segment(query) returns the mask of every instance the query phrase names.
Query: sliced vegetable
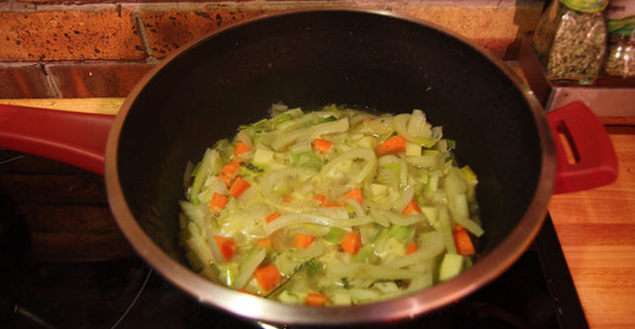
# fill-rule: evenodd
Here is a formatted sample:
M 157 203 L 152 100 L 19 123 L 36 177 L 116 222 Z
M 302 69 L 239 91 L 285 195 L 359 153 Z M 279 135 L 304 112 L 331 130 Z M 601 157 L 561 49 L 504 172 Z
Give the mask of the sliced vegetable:
M 230 188 L 228 194 L 233 197 L 236 198 L 240 197 L 251 185 L 246 180 L 241 177 L 237 177 Z
M 268 248 L 273 249 L 273 245 L 271 239 L 267 238 L 262 238 L 264 239 L 260 239 L 257 241 L 258 247 L 264 249 L 264 248 Z
M 217 177 L 222 181 L 223 181 L 226 187 L 230 187 L 231 184 L 233 180 L 233 178 L 223 173 L 224 174 L 221 174 Z
M 421 211 L 415 199 L 413 198 L 407 205 L 403 211 L 402 214 L 407 216 L 413 214 L 421 213 Z
M 178 245 L 185 249 L 186 260 L 200 275 L 232 288 L 286 303 L 326 306 L 351 305 L 382 300 L 414 292 L 455 276 L 471 266 L 475 240 L 482 232 L 476 195 L 477 176 L 469 166 L 458 167 L 453 151 L 456 142 L 443 138 L 442 127 L 432 127 L 421 110 L 395 115 L 374 115 L 331 104 L 315 112 L 303 112 L 301 108 L 288 109 L 286 105 L 272 105 L 272 116 L 250 125 L 242 125 L 234 138 L 219 141 L 206 151 L 202 161 L 188 164 L 183 177 L 187 201 L 180 201 Z
M 326 196 L 325 196 L 321 194 L 316 194 L 315 196 L 314 194 L 314 199 L 318 201 L 320 205 L 324 205 L 324 204 L 326 200 Z
M 221 172 L 225 174 L 230 177 L 234 177 L 236 174 L 241 163 L 239 159 L 234 159 L 223 167 L 222 166 Z
M 265 221 L 267 222 L 265 223 L 270 223 L 276 219 L 280 217 L 280 214 L 276 212 L 273 213 L 266 217 Z
M 219 213 L 220 210 L 224 209 L 228 201 L 228 198 L 224 195 L 218 193 L 214 193 L 210 202 L 209 207 L 210 211 L 214 213 Z
M 244 154 L 249 151 L 249 146 L 245 143 L 241 141 L 239 141 L 235 143 L 234 154 L 237 158 L 238 157 Z
M 406 138 L 399 136 L 393 136 L 383 142 L 377 146 L 376 150 L 377 155 L 380 156 L 391 154 L 395 154 L 400 152 L 405 151 L 406 145 Z
M 362 243 L 361 242 L 361 238 L 360 234 L 354 231 L 349 231 L 346 235 L 342 243 L 340 244 L 343 250 L 349 254 L 354 255 L 358 252 L 361 247 Z
M 360 188 L 355 187 L 346 195 L 344 196 L 343 200 L 351 199 L 355 200 L 359 203 L 362 204 L 363 202 L 363 197 L 362 192 Z
M 455 232 L 454 230 L 453 236 L 456 247 L 457 253 L 464 256 L 471 255 L 475 255 L 475 249 L 467 231 L 462 226 L 456 225 L 459 226 Z
M 327 153 L 330 149 L 333 143 L 329 141 L 324 139 L 318 138 L 316 140 L 315 138 L 311 144 L 316 150 L 317 150 L 321 153 Z
M 214 237 L 222 255 L 226 260 L 230 260 L 233 256 L 236 251 L 236 246 L 233 239 L 217 235 L 214 236 Z
M 293 242 L 293 246 L 298 248 L 301 249 L 306 249 L 312 244 L 315 239 L 313 236 L 299 232 L 295 234 Z
M 406 248 L 406 255 L 408 255 L 412 254 L 417 251 L 417 246 L 415 242 L 411 242 Z
M 341 243 L 344 237 L 347 232 L 344 230 L 340 228 L 336 227 L 331 227 L 328 232 L 324 237 L 325 240 L 332 243 L 339 244 Z
M 243 288 L 252 276 L 254 272 L 265 258 L 266 256 L 266 251 L 262 248 L 253 248 L 248 254 L 246 258 L 242 263 L 240 267 L 240 273 L 234 282 L 234 288 L 237 289 Z
M 311 306 L 323 306 L 327 303 L 327 299 L 326 295 L 310 292 L 309 292 L 306 297 L 305 304 Z
M 458 275 L 462 271 L 463 267 L 463 256 L 449 253 L 444 255 L 443 259 L 440 265 L 439 274 L 439 281 L 445 281 L 450 279 Z
M 264 292 L 268 292 L 281 282 L 282 278 L 280 273 L 275 265 L 269 265 L 257 268 L 254 272 L 254 275 L 257 281 L 261 288 Z

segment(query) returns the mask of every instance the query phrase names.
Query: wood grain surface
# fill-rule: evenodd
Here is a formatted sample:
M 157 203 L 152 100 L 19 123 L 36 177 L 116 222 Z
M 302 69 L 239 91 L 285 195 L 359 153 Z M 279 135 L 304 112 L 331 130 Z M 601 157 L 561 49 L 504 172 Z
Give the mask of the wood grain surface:
M 608 128 L 618 156 L 619 173 L 618 180 L 613 184 L 592 190 L 553 196 L 549 209 L 555 227 L 584 310 L 591 328 L 635 328 L 635 127 Z
M 617 328 L 635 328 L 635 126 L 629 126 L 635 121 L 632 117 L 603 119 L 604 124 L 619 124 L 627 126 L 607 127 L 617 152 L 620 169 L 618 180 L 610 185 L 592 190 L 561 195 L 555 195 L 552 199 L 549 210 L 590 327 L 594 329 Z M 123 102 L 121 98 L 93 98 L 89 99 L 48 99 L 0 100 L 0 103 L 95 113 L 115 114 Z M 42 233 L 35 239 L 49 239 L 44 242 L 57 245 L 54 240 L 72 237 L 84 242 L 96 239 L 100 249 L 120 241 L 103 241 L 105 232 L 109 232 L 108 215 L 96 217 L 96 223 L 88 226 L 95 229 L 87 233 L 62 232 L 66 237 Z M 72 184 L 76 172 L 69 172 L 67 177 L 59 181 L 62 190 L 68 190 L 71 185 L 85 192 L 84 197 L 91 198 L 100 193 L 84 183 Z M 42 197 L 48 197 L 50 202 L 55 202 L 57 185 L 40 186 L 49 193 Z M 53 229 L 40 223 L 41 210 L 31 215 L 32 225 L 44 225 L 41 232 Z M 86 207 L 96 206 L 83 204 L 67 211 L 81 217 Z M 16 190 L 16 198 L 30 201 L 28 191 Z M 126 254 L 131 250 L 118 250 L 113 254 Z M 111 239 L 117 240 L 117 235 L 107 235 Z M 51 210 L 51 216 L 61 217 Z M 71 217 L 63 221 L 78 220 Z M 67 193 L 74 193 L 71 188 Z M 33 178 L 21 177 L 26 180 Z

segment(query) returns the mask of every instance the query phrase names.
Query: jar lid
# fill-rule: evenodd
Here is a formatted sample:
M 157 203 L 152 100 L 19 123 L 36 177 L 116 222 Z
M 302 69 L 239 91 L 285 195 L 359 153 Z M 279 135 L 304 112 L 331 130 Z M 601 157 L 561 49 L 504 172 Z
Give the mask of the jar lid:
M 605 9 L 608 4 L 609 0 L 558 0 L 565 6 L 574 10 L 588 13 L 592 13 L 601 11 Z

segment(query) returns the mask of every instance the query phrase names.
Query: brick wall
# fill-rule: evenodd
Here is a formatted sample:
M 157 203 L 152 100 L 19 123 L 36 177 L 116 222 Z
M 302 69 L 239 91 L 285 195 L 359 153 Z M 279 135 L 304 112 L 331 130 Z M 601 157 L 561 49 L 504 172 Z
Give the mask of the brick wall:
M 145 73 L 169 53 L 196 37 L 243 19 L 273 12 L 304 7 L 345 6 L 389 10 L 436 23 L 474 40 L 501 58 L 513 59 L 517 52 L 519 34 L 534 30 L 545 1 L 531 0 L 453 0 L 449 1 L 399 0 L 388 1 L 374 0 L 302 1 L 280 0 L 256 0 L 189 2 L 170 1 L 48 0 L 0 0 L 0 98 L 117 97 L 125 96 Z

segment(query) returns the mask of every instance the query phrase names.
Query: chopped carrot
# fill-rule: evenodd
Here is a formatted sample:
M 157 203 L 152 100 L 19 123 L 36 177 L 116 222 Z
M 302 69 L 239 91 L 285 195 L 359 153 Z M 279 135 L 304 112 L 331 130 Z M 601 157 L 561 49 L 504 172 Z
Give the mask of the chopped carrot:
M 269 265 L 260 267 L 255 270 L 254 275 L 263 291 L 267 292 L 274 288 L 277 284 L 281 281 L 282 277 L 279 271 L 275 265 Z
M 458 254 L 463 255 L 471 255 L 475 254 L 475 249 L 467 231 L 468 230 L 456 230 L 453 234 L 455 244 Z
M 353 199 L 360 203 L 361 205 L 363 202 L 363 198 L 361 189 L 357 187 L 355 187 L 345 196 L 344 196 L 343 200 L 352 199 Z
M 406 255 L 412 254 L 413 253 L 417 251 L 417 246 L 415 242 L 411 242 L 406 248 Z
M 230 177 L 234 177 L 237 172 L 239 167 L 240 167 L 241 161 L 238 159 L 234 159 L 231 161 L 222 168 L 221 171 L 223 173 Z
M 305 302 L 305 305 L 314 306 L 323 306 L 326 304 L 327 298 L 325 295 L 316 293 L 309 292 L 307 295 Z
M 218 193 L 214 193 L 209 205 L 209 209 L 214 213 L 218 213 L 220 209 L 224 209 L 228 201 L 228 198 L 224 195 Z
M 276 212 L 274 212 L 265 218 L 267 224 L 272 222 L 274 220 L 280 217 L 280 214 Z
M 249 148 L 246 143 L 242 142 L 243 141 L 239 141 L 235 143 L 234 154 L 236 157 L 240 156 L 245 153 L 249 151 Z
M 233 179 L 229 176 L 223 173 L 219 175 L 218 178 L 224 182 L 226 186 L 226 187 L 230 187 L 231 184 Z
M 342 249 L 346 252 L 352 255 L 354 255 L 358 252 L 361 247 L 361 238 L 360 234 L 355 231 L 351 231 L 349 232 L 348 232 L 343 241 L 341 244 Z
M 466 230 L 462 225 L 458 224 L 456 224 L 455 227 L 455 231 L 464 231 Z
M 376 153 L 381 156 L 383 155 L 394 154 L 405 150 L 406 144 L 406 139 L 401 136 L 394 136 L 384 141 L 379 145 L 378 145 L 376 149 Z
M 291 194 L 287 194 L 282 197 L 282 201 L 286 203 L 289 203 L 293 201 L 293 198 Z
M 321 153 L 325 153 L 329 151 L 333 143 L 329 141 L 324 139 L 316 138 L 311 144 L 312 146 Z
M 411 200 L 403 211 L 402 214 L 407 216 L 408 215 L 415 213 L 420 213 L 421 211 L 417 203 L 414 198 Z
M 234 254 L 236 250 L 236 246 L 234 242 L 231 238 L 227 238 L 222 236 L 215 235 L 214 237 L 219 248 L 221 253 L 225 259 L 229 260 Z
M 324 204 L 323 207 L 326 208 L 341 207 L 341 204 L 333 203 L 326 203 L 328 204 Z
M 241 288 L 237 290 L 240 292 L 245 293 L 253 295 L 255 295 L 255 294 L 245 289 Z
M 259 247 L 259 248 L 263 249 L 264 248 L 268 248 L 273 249 L 272 241 L 268 238 L 264 238 L 259 240 L 258 239 L 257 243 Z
M 293 246 L 294 246 L 301 249 L 306 249 L 311 245 L 315 238 L 316 237 L 314 237 L 310 235 L 298 232 L 299 233 L 296 233 L 294 237 Z
M 315 196 L 314 194 L 314 199 L 316 199 L 319 203 L 320 205 L 324 205 L 324 204 L 326 200 L 326 196 L 325 196 L 321 194 L 316 194 Z
M 251 185 L 245 180 L 241 177 L 237 177 L 230 188 L 228 194 L 235 198 L 237 198 L 245 192 Z

